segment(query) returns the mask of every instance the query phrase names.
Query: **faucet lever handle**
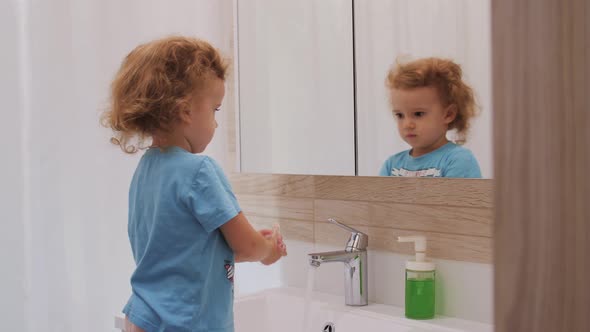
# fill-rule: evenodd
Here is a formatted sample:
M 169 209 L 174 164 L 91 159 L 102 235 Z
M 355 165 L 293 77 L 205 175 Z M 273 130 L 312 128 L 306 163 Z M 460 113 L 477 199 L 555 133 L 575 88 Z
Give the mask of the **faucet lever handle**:
M 337 226 L 353 233 L 361 234 L 365 234 L 349 226 L 339 222 L 336 220 L 332 218 L 328 218 L 328 221 L 333 224 Z
M 351 232 L 351 235 L 349 239 L 346 247 L 346 251 L 350 252 L 351 251 L 366 250 L 368 243 L 368 235 L 349 226 L 341 223 L 332 218 L 329 218 L 328 221 L 333 224 L 339 227 Z

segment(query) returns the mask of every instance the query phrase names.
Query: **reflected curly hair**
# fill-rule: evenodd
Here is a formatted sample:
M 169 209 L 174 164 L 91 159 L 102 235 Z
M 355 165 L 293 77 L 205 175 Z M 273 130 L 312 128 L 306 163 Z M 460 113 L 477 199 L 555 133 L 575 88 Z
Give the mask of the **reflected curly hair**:
M 386 85 L 390 89 L 410 89 L 420 87 L 436 87 L 444 108 L 454 104 L 457 109 L 457 115 L 453 122 L 449 123 L 449 130 L 455 129 L 457 133 L 457 139 L 458 143 L 465 143 L 469 128 L 470 120 L 479 113 L 479 108 L 476 103 L 473 90 L 463 80 L 461 67 L 457 64 L 450 60 L 438 58 L 424 58 L 405 63 L 398 63 L 388 72 Z
M 179 117 L 179 113 L 188 107 L 191 96 L 205 85 L 209 79 L 216 77 L 224 81 L 228 65 L 217 50 L 206 41 L 190 37 L 172 36 L 140 45 L 126 56 L 111 85 L 110 108 L 102 114 L 101 121 L 102 125 L 113 130 L 114 135 L 111 139 L 112 143 L 119 146 L 125 153 L 134 153 L 146 147 L 145 142 L 158 132 L 169 132 Z

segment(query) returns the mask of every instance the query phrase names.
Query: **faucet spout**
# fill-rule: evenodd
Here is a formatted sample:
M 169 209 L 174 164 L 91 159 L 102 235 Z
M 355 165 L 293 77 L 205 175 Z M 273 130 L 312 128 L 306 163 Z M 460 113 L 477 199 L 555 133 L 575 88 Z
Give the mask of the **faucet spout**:
M 320 252 L 308 254 L 310 265 L 317 268 L 323 263 L 340 262 L 344 263 L 345 285 L 345 305 L 356 306 L 368 305 L 368 263 L 367 256 L 368 236 L 365 234 L 347 225 L 341 223 L 332 218 L 327 221 L 337 226 L 351 232 L 350 237 L 343 251 Z
M 326 252 L 314 253 L 307 254 L 309 255 L 309 262 L 311 266 L 319 267 L 323 263 L 335 262 L 339 262 L 346 263 L 353 259 L 354 259 L 358 256 L 360 252 L 335 251 L 330 252 Z
M 340 262 L 344 264 L 345 286 L 345 301 L 346 305 L 355 306 L 363 306 L 368 304 L 368 271 L 367 250 L 361 250 L 359 251 L 338 251 L 315 253 L 309 254 L 309 264 L 316 268 L 325 263 Z

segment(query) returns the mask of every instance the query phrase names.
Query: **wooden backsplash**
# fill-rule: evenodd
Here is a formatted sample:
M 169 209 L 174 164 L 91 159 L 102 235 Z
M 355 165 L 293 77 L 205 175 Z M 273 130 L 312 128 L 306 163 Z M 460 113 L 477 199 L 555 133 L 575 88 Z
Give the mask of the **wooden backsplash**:
M 278 221 L 286 238 L 324 244 L 345 245 L 349 233 L 325 221 L 330 216 L 369 235 L 369 249 L 408 254 L 413 253 L 413 247 L 407 244 L 401 245 L 396 242 L 397 236 L 415 234 L 422 234 L 428 237 L 428 255 L 436 258 L 492 264 L 492 198 L 492 180 L 395 178 L 391 177 L 363 177 L 243 174 L 230 174 L 230 179 L 241 206 L 248 219 L 258 228 L 269 227 Z

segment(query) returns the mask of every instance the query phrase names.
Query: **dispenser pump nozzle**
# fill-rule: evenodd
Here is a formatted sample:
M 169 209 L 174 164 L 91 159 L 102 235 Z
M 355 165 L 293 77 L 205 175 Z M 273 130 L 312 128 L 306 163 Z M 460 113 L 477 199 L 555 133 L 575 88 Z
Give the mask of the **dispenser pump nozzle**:
M 427 241 L 425 236 L 401 236 L 399 237 L 398 238 L 398 242 L 414 242 L 415 250 L 416 262 L 423 262 L 425 261 L 426 255 Z

